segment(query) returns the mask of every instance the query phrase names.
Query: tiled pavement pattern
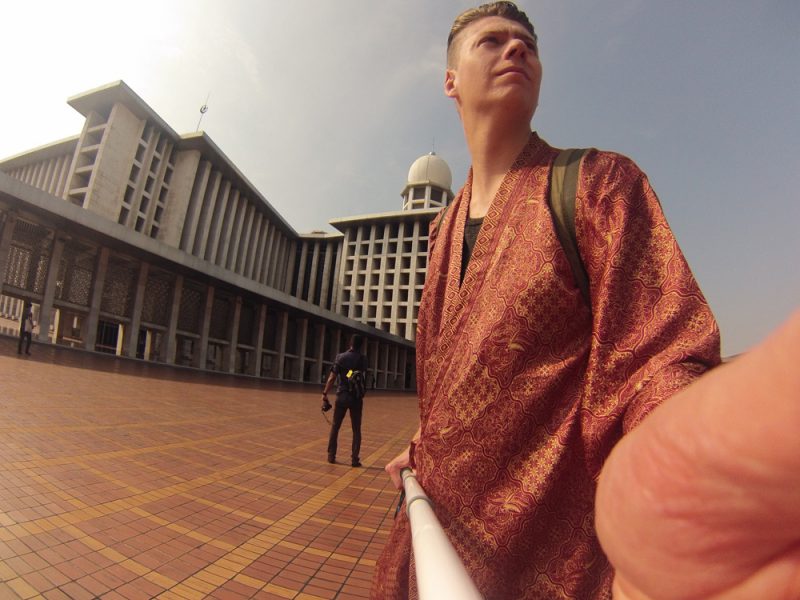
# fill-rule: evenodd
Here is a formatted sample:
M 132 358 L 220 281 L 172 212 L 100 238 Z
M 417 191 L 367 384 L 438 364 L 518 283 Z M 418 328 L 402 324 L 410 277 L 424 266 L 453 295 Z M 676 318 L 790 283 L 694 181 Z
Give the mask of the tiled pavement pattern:
M 361 470 L 349 467 L 350 429 L 347 421 L 340 435 L 340 465 L 325 462 L 328 426 L 319 412 L 319 387 L 281 385 L 151 365 L 34 344 L 31 357 L 17 357 L 15 338 L 0 337 L 0 599 L 13 598 L 231 598 L 366 599 L 373 568 L 390 526 L 397 497 L 381 467 L 402 448 L 416 429 L 416 404 L 410 394 L 374 394 L 366 399 Z

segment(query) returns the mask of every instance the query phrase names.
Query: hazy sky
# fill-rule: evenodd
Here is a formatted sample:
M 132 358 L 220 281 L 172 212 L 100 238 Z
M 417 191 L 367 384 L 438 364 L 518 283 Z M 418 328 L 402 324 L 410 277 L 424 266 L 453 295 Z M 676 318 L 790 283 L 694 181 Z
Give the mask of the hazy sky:
M 3 59 L 0 123 L 0 156 L 5 157 L 79 132 L 84 119 L 65 103 L 68 97 L 121 78 L 180 134 L 196 130 L 200 106 L 210 94 L 202 128 L 297 231 L 328 230 L 330 218 L 400 209 L 400 195 L 411 162 L 433 149 L 452 166 L 455 192 L 463 182 L 469 163 L 457 114 L 442 91 L 445 42 L 452 18 L 472 2 L 421 0 L 264 0 L 52 1 L 4 2 L 0 55 Z M 520 2 L 536 25 L 544 74 L 540 104 L 532 125 L 553 146 L 593 146 L 630 155 L 648 174 L 677 237 L 719 321 L 725 355 L 745 351 L 800 306 L 800 197 L 800 3 L 796 0 L 614 0 L 547 0 Z

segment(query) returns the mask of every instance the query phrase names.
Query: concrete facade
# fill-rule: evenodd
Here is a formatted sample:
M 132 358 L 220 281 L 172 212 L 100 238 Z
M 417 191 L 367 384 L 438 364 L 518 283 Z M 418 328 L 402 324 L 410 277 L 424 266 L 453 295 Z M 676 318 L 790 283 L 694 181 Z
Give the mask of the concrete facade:
M 427 269 L 428 231 L 430 222 L 453 198 L 450 169 L 442 159 L 432 153 L 418 159 L 412 164 L 402 194 L 403 203 L 400 211 L 331 220 L 331 224 L 343 233 L 341 263 L 337 271 L 337 291 L 335 309 L 342 314 L 393 334 L 415 341 L 417 317 Z
M 331 311 L 340 236 L 299 236 L 202 132 L 179 137 L 124 83 L 118 82 L 68 100 L 86 119 L 81 135 L 0 162 L 0 305 L 4 316 L 18 319 L 23 301 L 33 304 L 39 325 L 37 340 L 165 363 L 286 380 L 318 382 L 324 378 L 336 354 L 343 350 L 351 333 L 362 333 L 379 358 L 370 366 L 377 386 L 387 388 L 413 388 L 413 344 Z M 379 363 L 381 356 L 400 356 L 408 363 L 401 373 L 402 361 Z M 297 251 L 304 252 L 304 262 L 296 259 Z
M 433 154 L 419 158 L 410 169 L 401 211 L 332 220 L 339 233 L 297 233 L 203 132 L 179 136 L 122 81 L 69 98 L 68 103 L 86 118 L 80 135 L 0 161 L 0 316 L 18 318 L 22 301 L 32 303 L 39 322 L 38 340 L 173 364 L 296 381 L 320 381 L 353 331 L 365 335 L 375 386 L 387 388 L 413 388 L 416 317 L 426 270 L 428 223 L 452 198 L 449 167 Z

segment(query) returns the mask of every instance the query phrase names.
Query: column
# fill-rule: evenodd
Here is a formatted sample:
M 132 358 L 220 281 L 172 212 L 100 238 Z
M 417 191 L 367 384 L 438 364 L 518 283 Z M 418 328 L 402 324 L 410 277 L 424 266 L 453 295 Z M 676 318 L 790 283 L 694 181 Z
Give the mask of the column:
M 320 248 L 325 242 L 324 240 L 314 241 L 314 248 L 312 258 L 311 268 L 309 277 L 310 277 L 308 288 L 308 294 L 304 299 L 313 304 L 316 290 L 319 283 L 317 275 L 319 260 Z
M 313 383 L 321 383 L 322 379 L 323 371 L 324 347 L 325 340 L 326 326 L 324 323 L 319 323 L 316 328 L 316 347 L 315 356 L 317 361 L 312 372 Z
M 251 236 L 242 274 L 245 277 L 249 279 L 253 279 L 253 270 L 257 252 L 260 245 L 261 237 L 262 224 L 265 218 L 263 214 L 259 212 L 255 216 L 253 226 L 253 231 Z
M 130 325 L 127 329 L 128 333 L 124 351 L 124 355 L 132 358 L 136 357 L 136 352 L 138 344 L 138 340 L 146 286 L 149 270 L 149 264 L 143 261 L 140 266 Z M 145 353 L 145 360 L 147 356 Z
M 229 270 L 235 270 L 235 265 L 237 254 L 241 241 L 241 234 L 246 211 L 248 207 L 248 203 L 245 196 L 239 194 L 236 212 L 236 217 L 227 246 L 226 268 Z
M 370 343 L 368 355 L 369 355 L 369 364 L 373 371 L 373 387 L 378 387 L 379 367 L 380 369 L 379 360 L 380 341 L 375 340 Z
M 228 210 L 227 211 L 231 187 L 230 181 L 225 180 L 223 186 L 216 203 L 214 212 L 211 219 L 210 228 L 205 255 L 205 259 L 211 262 L 216 262 L 220 240 L 221 232 Z
M 264 254 L 266 249 L 268 231 L 270 224 L 266 215 L 263 217 L 261 231 L 257 245 L 257 252 L 254 264 L 253 265 L 252 279 L 258 283 L 262 283 L 262 271 Z
M 39 320 L 39 332 L 37 340 L 41 342 L 45 342 L 49 341 L 49 331 L 53 316 L 53 306 L 56 289 L 59 267 L 65 243 L 63 237 L 57 236 L 54 241 L 49 263 L 47 277 L 44 290 L 43 299 L 40 307 Z M 57 338 L 57 334 L 53 340 L 54 344 Z
M 399 363 L 400 383 L 399 388 L 406 390 L 406 372 L 408 356 L 408 350 L 406 347 L 402 347 L 400 352 Z
M 183 275 L 177 275 L 174 287 L 169 320 L 165 343 L 166 344 L 165 353 L 165 362 L 168 364 L 175 364 L 175 359 L 177 340 L 177 328 L 183 285 Z
M 297 298 L 305 300 L 306 299 L 303 294 L 303 289 L 305 282 L 305 269 L 308 258 L 308 248 L 310 241 L 299 239 L 298 243 L 302 244 L 301 249 L 300 261 L 297 270 L 297 276 L 296 293 L 294 294 Z M 291 293 L 291 286 L 287 291 L 287 293 Z
M 300 327 L 298 328 L 299 338 L 298 358 L 299 372 L 297 380 L 303 382 L 304 380 L 306 356 L 309 319 L 303 317 L 300 321 Z
M 208 344 L 211 320 L 213 308 L 215 289 L 213 285 L 208 285 L 204 307 L 204 313 L 201 328 L 201 334 L 199 342 L 199 349 L 195 358 L 195 366 L 205 370 L 208 351 Z
M 288 311 L 280 311 L 278 319 L 277 352 L 278 367 L 276 375 L 278 379 L 284 379 L 284 368 L 286 344 L 286 337 L 288 325 Z
M 242 306 L 242 297 L 237 295 L 235 299 L 234 312 L 229 339 L 229 348 L 227 370 L 230 373 L 235 373 L 237 351 L 239 332 L 239 328 Z
M 379 353 L 382 372 L 382 381 L 380 387 L 384 388 L 388 388 L 388 374 L 389 352 L 390 348 L 389 344 L 385 343 L 379 343 Z
M 110 254 L 110 250 L 106 247 L 102 247 L 98 255 L 97 263 L 90 303 L 88 317 L 85 322 L 85 331 L 83 336 L 85 349 L 93 351 L 95 348 L 104 283 Z
M 267 314 L 267 304 L 260 304 L 259 313 L 257 321 L 257 332 L 255 341 L 254 360 L 253 366 L 251 367 L 250 374 L 259 377 L 261 376 L 261 368 L 263 349 L 263 344 Z
M 344 238 L 339 243 L 341 244 L 334 269 L 334 288 L 332 296 L 332 305 L 331 309 L 335 312 L 342 314 L 342 306 L 345 287 L 344 285 L 348 263 L 350 234 L 351 230 L 349 227 L 345 232 Z
M 333 255 L 337 244 L 330 242 L 326 242 L 325 247 L 325 258 L 323 266 L 322 281 L 322 286 L 320 296 L 320 306 L 325 309 L 333 310 L 333 308 L 327 299 L 330 291 L 331 277 L 331 267 Z
M 341 344 L 341 338 L 342 332 L 341 328 L 336 328 L 334 332 L 334 338 L 332 347 L 333 349 L 333 354 L 329 357 L 331 362 L 335 361 L 336 355 L 340 352 Z
M 224 268 L 228 268 L 227 263 L 229 251 L 233 241 L 232 232 L 234 224 L 237 219 L 237 212 L 239 208 L 239 189 L 234 189 L 227 206 L 220 235 L 220 239 L 215 263 Z

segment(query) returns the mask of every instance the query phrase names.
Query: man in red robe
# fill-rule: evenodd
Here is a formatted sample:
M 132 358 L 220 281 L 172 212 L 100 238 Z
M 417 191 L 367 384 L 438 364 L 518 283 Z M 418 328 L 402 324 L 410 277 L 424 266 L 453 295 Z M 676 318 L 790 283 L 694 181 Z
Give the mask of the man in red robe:
M 417 359 L 420 428 L 409 448 L 386 467 L 398 487 L 400 468 L 411 465 L 434 505 L 439 520 L 481 593 L 488 599 L 609 598 L 613 572 L 600 547 L 594 527 L 594 500 L 599 472 L 615 443 L 659 404 L 719 362 L 719 333 L 714 319 L 674 239 L 647 178 L 631 160 L 615 153 L 590 151 L 581 162 L 577 186 L 575 224 L 579 254 L 588 276 L 590 306 L 580 293 L 547 207 L 552 166 L 558 152 L 530 130 L 542 73 L 534 30 L 527 17 L 510 2 L 499 2 L 468 11 L 457 18 L 449 37 L 445 93 L 455 101 L 473 162 L 465 187 L 430 230 L 428 273 L 418 318 Z M 377 566 L 371 595 L 375 600 L 416 597 L 408 520 L 401 512 Z

